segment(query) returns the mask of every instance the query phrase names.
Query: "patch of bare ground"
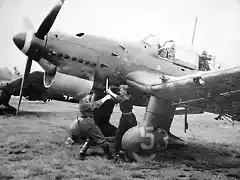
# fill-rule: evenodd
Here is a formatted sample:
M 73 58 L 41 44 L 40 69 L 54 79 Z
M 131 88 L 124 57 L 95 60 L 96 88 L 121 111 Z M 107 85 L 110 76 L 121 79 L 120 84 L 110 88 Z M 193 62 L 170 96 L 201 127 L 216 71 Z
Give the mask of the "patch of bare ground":
M 80 179 L 87 180 L 133 180 L 144 179 L 157 180 L 161 179 L 172 180 L 182 180 L 186 179 L 191 180 L 201 179 L 210 180 L 240 179 L 240 124 L 233 126 L 228 123 L 213 120 L 214 116 L 210 114 L 189 116 L 189 129 L 186 135 L 183 132 L 183 117 L 179 116 L 175 117 L 171 131 L 184 139 L 189 143 L 188 147 L 177 149 L 171 149 L 158 155 L 155 161 L 146 163 L 120 163 L 116 164 L 104 157 L 101 149 L 96 147 L 91 148 L 88 156 L 85 161 L 80 161 L 75 158 L 81 148 L 77 145 L 70 147 L 64 147 L 63 143 L 67 135 L 68 127 L 76 116 L 77 110 L 77 105 L 75 104 L 54 101 L 44 104 L 44 103 L 23 101 L 21 108 L 22 112 L 19 116 L 8 114 L 0 115 L 0 179 L 21 179 L 42 180 L 47 179 L 65 180 L 69 179 L 74 180 Z M 111 120 L 113 124 L 117 125 L 120 114 L 117 107 L 112 116 Z M 135 108 L 135 113 L 139 122 L 142 118 L 144 112 L 142 108 Z M 10 103 L 16 107 L 17 99 L 13 98 Z

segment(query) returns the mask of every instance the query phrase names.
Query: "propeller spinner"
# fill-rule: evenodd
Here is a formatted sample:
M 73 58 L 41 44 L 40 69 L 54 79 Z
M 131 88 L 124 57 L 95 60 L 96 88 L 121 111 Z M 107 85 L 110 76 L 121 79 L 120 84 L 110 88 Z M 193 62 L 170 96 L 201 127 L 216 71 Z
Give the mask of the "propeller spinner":
M 24 19 L 24 25 L 28 30 L 27 32 L 21 33 L 18 34 L 13 37 L 13 40 L 15 44 L 22 52 L 28 56 L 27 62 L 26 65 L 25 70 L 20 89 L 20 93 L 19 95 L 20 97 L 17 109 L 16 114 L 18 114 L 22 98 L 22 91 L 26 84 L 25 81 L 27 78 L 30 72 L 32 64 L 32 60 L 38 61 L 41 57 L 41 51 L 44 49 L 45 45 L 45 36 L 47 35 L 51 28 L 63 4 L 65 0 L 59 0 L 57 4 L 56 4 L 45 18 L 41 24 L 36 32 L 35 33 L 32 23 L 28 20 L 30 19 Z

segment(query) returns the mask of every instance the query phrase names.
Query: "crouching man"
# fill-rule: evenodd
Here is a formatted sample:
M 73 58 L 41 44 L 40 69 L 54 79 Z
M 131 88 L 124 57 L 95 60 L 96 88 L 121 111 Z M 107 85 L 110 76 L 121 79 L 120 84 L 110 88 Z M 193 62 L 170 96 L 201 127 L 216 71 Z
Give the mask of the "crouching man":
M 99 145 L 104 151 L 108 159 L 112 159 L 112 155 L 108 144 L 106 140 L 106 139 L 97 125 L 95 124 L 93 116 L 93 112 L 94 108 L 99 106 L 105 102 L 106 100 L 111 98 L 110 96 L 106 96 L 100 100 L 94 102 L 90 102 L 84 101 L 80 102 L 80 107 L 79 105 L 80 113 L 80 117 L 75 120 L 71 127 L 69 135 L 65 144 L 74 143 L 72 142 L 84 140 L 86 141 L 80 150 L 79 157 L 80 161 L 85 159 L 86 152 L 91 145 Z

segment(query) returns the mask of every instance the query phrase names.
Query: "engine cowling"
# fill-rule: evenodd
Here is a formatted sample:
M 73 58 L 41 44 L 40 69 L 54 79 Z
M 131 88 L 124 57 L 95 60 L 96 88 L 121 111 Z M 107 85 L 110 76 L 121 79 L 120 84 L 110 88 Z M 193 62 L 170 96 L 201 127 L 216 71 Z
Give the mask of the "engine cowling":
M 168 133 L 163 129 L 159 128 L 154 129 L 153 127 L 152 127 L 135 126 L 127 131 L 124 135 L 122 139 L 122 148 L 128 151 L 137 153 L 140 155 L 147 155 L 162 151 L 166 149 L 168 145 L 169 139 Z
M 85 93 L 89 93 L 92 90 L 94 82 L 89 80 L 88 80 L 73 76 L 57 72 L 57 68 L 54 72 L 49 73 L 45 72 L 44 75 L 43 82 L 45 87 L 54 91 L 55 91 L 64 95 L 70 96 L 78 100 L 82 98 L 82 97 Z

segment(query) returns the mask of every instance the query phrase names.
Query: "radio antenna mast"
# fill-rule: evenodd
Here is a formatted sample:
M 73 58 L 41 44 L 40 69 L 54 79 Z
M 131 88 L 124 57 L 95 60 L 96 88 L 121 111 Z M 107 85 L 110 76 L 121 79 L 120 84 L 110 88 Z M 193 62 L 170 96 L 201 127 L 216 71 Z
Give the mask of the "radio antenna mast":
M 192 46 L 193 46 L 195 34 L 197 22 L 198 17 L 196 17 L 195 22 L 193 34 L 192 39 Z

